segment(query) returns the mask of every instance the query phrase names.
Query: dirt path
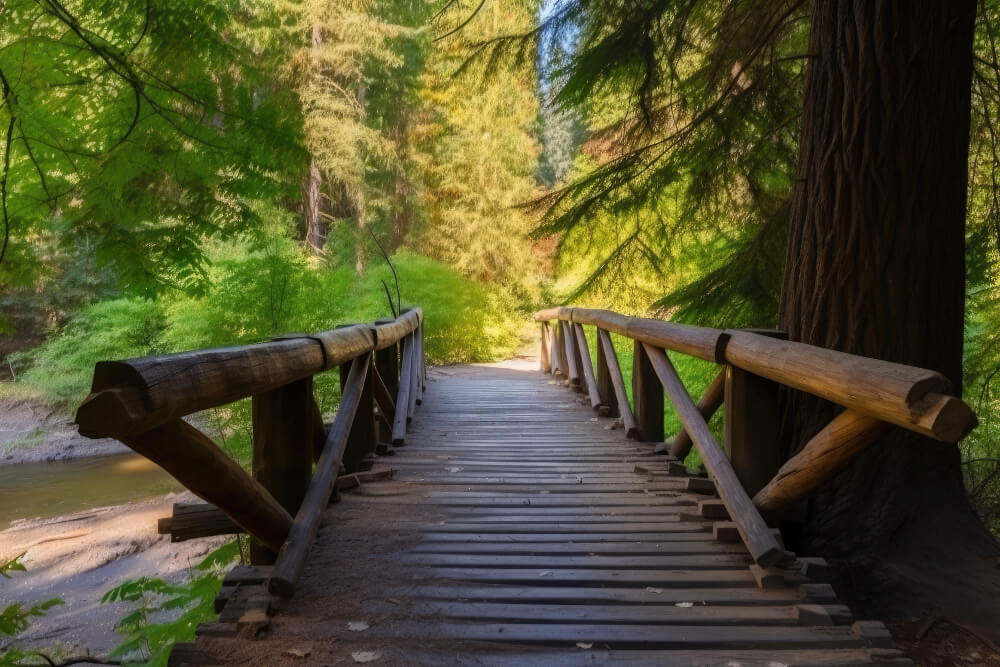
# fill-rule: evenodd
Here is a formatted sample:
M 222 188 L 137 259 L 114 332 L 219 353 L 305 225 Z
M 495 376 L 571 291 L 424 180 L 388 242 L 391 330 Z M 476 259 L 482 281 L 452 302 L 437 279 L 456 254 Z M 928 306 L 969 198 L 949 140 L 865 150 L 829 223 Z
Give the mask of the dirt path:
M 54 608 L 43 618 L 35 620 L 22 637 L 22 643 L 37 647 L 48 647 L 58 643 L 85 648 L 96 654 L 105 654 L 122 640 L 112 628 L 130 609 L 125 605 L 99 603 L 103 594 L 123 581 L 143 576 L 160 577 L 174 582 L 186 580 L 188 569 L 229 538 L 211 538 L 171 544 L 168 537 L 156 534 L 157 518 L 169 515 L 173 502 L 194 500 L 193 494 L 173 494 L 148 501 L 87 511 L 51 519 L 18 522 L 0 533 L 0 562 L 24 552 L 23 562 L 29 572 L 14 572 L 9 579 L 0 579 L 0 607 L 15 601 L 32 603 L 55 597 L 61 598 L 66 604 Z

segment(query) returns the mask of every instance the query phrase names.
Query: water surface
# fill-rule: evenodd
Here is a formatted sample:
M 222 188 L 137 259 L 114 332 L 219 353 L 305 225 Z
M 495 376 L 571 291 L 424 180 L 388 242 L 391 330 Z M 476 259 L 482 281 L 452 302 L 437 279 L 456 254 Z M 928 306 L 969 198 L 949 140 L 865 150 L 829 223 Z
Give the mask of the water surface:
M 182 488 L 180 484 L 148 459 L 133 453 L 84 458 L 65 461 L 29 463 L 0 466 L 0 531 L 6 528 L 16 519 L 53 517 L 98 507 L 121 504 L 162 495 Z

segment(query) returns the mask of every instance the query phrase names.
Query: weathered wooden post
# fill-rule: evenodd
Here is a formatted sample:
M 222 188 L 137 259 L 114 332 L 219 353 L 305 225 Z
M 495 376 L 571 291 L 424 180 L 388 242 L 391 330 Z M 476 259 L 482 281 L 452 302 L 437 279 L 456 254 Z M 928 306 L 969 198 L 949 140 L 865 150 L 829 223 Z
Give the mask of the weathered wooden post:
M 393 401 L 398 394 L 399 380 L 399 345 L 397 341 L 384 348 L 377 350 L 374 355 L 374 365 L 384 385 L 389 396 Z M 392 423 L 394 415 L 383 414 L 383 420 L 377 421 L 377 439 L 379 443 L 391 443 L 392 437 Z M 377 321 L 376 325 L 394 323 L 395 319 Z
M 580 390 L 588 394 L 591 403 L 591 407 L 596 410 L 600 408 L 601 402 L 600 396 L 597 389 L 597 384 L 585 332 L 582 325 L 575 322 L 572 326 L 576 339 L 577 363 L 583 377 L 583 388 Z
M 351 473 L 371 469 L 376 442 L 374 410 L 373 375 L 370 367 L 365 379 L 357 408 L 348 437 L 342 461 L 347 472 Z M 341 391 L 343 396 L 352 365 L 358 363 L 372 365 L 372 355 L 367 353 L 351 361 L 340 365 L 340 379 Z
M 571 387 L 574 391 L 582 391 L 581 386 L 579 356 L 574 334 L 570 323 L 560 320 L 559 323 L 562 336 L 562 340 L 567 373 L 566 378 L 567 385 Z
M 548 373 L 552 371 L 552 366 L 550 357 L 549 336 L 549 325 L 547 321 L 540 324 L 540 352 L 539 357 L 541 370 Z
M 311 480 L 315 434 L 313 423 L 313 383 L 311 377 L 269 391 L 253 395 L 252 400 L 252 423 L 253 445 L 252 463 L 253 477 L 294 517 Z M 276 553 L 255 539 L 251 543 L 251 560 L 253 564 L 269 564 L 274 562 Z
M 551 337 L 551 346 L 553 361 L 553 374 L 564 379 L 568 376 L 563 331 L 560 321 L 556 320 L 552 328 Z
M 633 359 L 632 378 L 634 413 L 639 440 L 649 442 L 661 442 L 664 437 L 664 395 L 661 383 L 642 343 L 636 340 L 633 347 Z
M 393 423 L 392 444 L 397 447 L 404 445 L 407 425 L 409 421 L 409 407 L 411 403 L 413 364 L 413 356 L 411 349 L 413 344 L 412 334 L 408 334 L 400 340 L 400 372 L 398 389 L 395 404 L 395 418 Z
M 417 404 L 422 404 L 422 397 L 426 387 L 427 372 L 426 371 L 426 356 L 423 321 L 418 325 L 419 353 L 419 391 L 417 395 Z
M 725 411 L 724 444 L 727 455 L 737 476 L 747 493 L 752 496 L 769 482 L 781 466 L 782 462 L 778 439 L 780 425 L 779 402 L 780 384 L 728 364 L 725 369 L 725 390 L 724 401 Z M 788 336 L 783 332 L 768 330 L 750 330 L 755 333 L 785 340 Z
M 411 372 L 409 378 L 411 383 L 407 415 L 408 422 L 411 421 L 415 413 L 416 406 L 420 400 L 422 390 L 423 382 L 420 377 L 421 373 L 421 357 L 419 328 L 413 331 L 409 336 L 409 353 L 411 356 Z
M 607 354 L 601 338 L 608 333 L 598 327 L 596 347 L 597 366 L 596 373 L 597 390 L 600 398 L 601 406 L 601 415 L 609 417 L 619 417 L 620 415 L 611 373 L 608 364 Z

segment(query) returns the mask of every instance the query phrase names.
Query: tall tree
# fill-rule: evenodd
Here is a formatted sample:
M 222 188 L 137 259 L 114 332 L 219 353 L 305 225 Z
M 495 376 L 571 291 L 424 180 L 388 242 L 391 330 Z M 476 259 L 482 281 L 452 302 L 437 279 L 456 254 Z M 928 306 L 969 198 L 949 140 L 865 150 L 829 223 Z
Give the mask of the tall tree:
M 588 111 L 588 119 L 609 118 L 608 107 L 620 109 L 603 128 L 592 123 L 592 138 L 611 145 L 610 158 L 545 199 L 550 206 L 544 232 L 566 232 L 605 219 L 648 215 L 663 200 L 675 201 L 680 212 L 637 227 L 631 242 L 654 250 L 685 239 L 712 250 L 693 283 L 658 302 L 677 316 L 705 324 L 775 324 L 779 321 L 796 340 L 937 369 L 961 389 L 970 95 L 969 80 L 976 57 L 979 136 L 987 137 L 996 176 L 995 101 L 996 47 L 989 24 L 974 42 L 975 3 L 736 0 L 655 0 L 651 2 L 567 0 L 533 33 L 495 42 L 491 52 L 504 51 L 550 30 L 579 29 L 582 37 L 566 68 L 560 100 Z M 963 491 L 957 448 L 896 433 L 816 497 L 792 547 L 832 556 L 857 603 L 880 586 L 894 586 L 895 596 L 871 596 L 873 602 L 936 603 L 966 617 L 985 610 L 964 601 L 976 576 L 997 597 L 996 546 L 971 509 Z M 833 407 L 796 395 L 790 404 L 787 444 L 790 454 L 831 415 Z M 995 259 L 996 216 L 976 214 L 974 275 Z M 602 271 L 614 266 L 619 245 L 613 245 Z M 980 201 L 999 191 L 989 177 Z M 995 2 L 982 2 L 984 13 L 996 14 Z
M 368 211 L 366 175 L 368 165 L 377 160 L 384 160 L 391 149 L 386 138 L 368 123 L 367 106 L 368 71 L 376 63 L 394 67 L 400 60 L 389 41 L 403 32 L 401 27 L 384 21 L 373 4 L 363 1 L 306 0 L 302 3 L 285 7 L 290 18 L 288 29 L 292 37 L 301 41 L 302 47 L 292 63 L 292 72 L 302 104 L 305 130 L 305 145 L 310 154 L 303 179 L 303 206 L 307 245 L 317 253 L 323 254 L 331 224 L 349 227 L 349 233 L 339 238 L 353 238 L 354 260 L 357 272 L 363 272 L 366 262 Z
M 370 69 L 371 84 L 368 95 L 368 123 L 385 137 L 388 152 L 385 160 L 371 166 L 368 179 L 376 200 L 373 218 L 381 237 L 388 239 L 387 249 L 391 251 L 402 246 L 421 218 L 421 207 L 413 132 L 420 122 L 420 93 L 432 44 L 433 31 L 428 24 L 438 9 L 439 3 L 405 0 L 378 3 L 376 10 L 383 21 L 406 28 L 388 43 L 399 59 L 390 64 L 376 62 Z
M 415 132 L 419 138 L 418 156 L 427 221 L 413 244 L 421 251 L 454 267 L 467 276 L 485 282 L 505 284 L 524 295 L 533 290 L 536 274 L 530 234 L 534 222 L 518 205 L 532 197 L 538 147 L 532 131 L 539 110 L 533 61 L 499 61 L 488 64 L 485 78 L 478 62 L 462 70 L 475 46 L 508 29 L 530 29 L 537 6 L 536 0 L 518 0 L 507 3 L 486 3 L 476 11 L 462 3 L 449 3 L 442 17 L 443 31 L 429 57 L 422 95 L 422 122 Z
M 781 323 L 792 340 L 941 371 L 961 393 L 965 286 L 966 205 L 975 1 L 848 2 L 815 0 L 811 22 L 810 59 L 805 85 L 798 172 L 792 200 L 781 305 Z M 896 433 L 875 448 L 811 500 L 802 547 L 835 556 L 864 590 L 884 590 L 898 578 L 918 576 L 923 585 L 938 589 L 933 562 L 953 566 L 968 554 L 999 553 L 966 500 L 958 448 L 907 433 Z M 832 408 L 802 397 L 794 397 L 793 443 L 802 443 L 831 416 Z

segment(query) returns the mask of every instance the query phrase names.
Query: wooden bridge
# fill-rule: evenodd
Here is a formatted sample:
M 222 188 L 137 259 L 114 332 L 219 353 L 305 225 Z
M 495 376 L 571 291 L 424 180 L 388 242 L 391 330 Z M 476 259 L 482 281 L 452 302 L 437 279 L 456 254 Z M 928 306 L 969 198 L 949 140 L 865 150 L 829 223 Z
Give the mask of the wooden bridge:
M 904 662 L 881 622 L 855 619 L 827 583 L 825 561 L 785 551 L 774 522 L 845 467 L 894 425 L 954 443 L 975 426 L 975 415 L 934 372 L 788 342 L 777 332 L 711 330 L 575 307 L 541 311 L 541 368 L 458 367 L 428 374 L 424 365 L 422 312 L 413 308 L 394 320 L 286 337 L 264 344 L 98 364 L 91 394 L 76 414 L 82 434 L 117 438 L 162 466 L 209 504 L 179 507 L 160 526 L 176 540 L 244 531 L 253 535 L 252 564 L 231 571 L 217 598 L 218 621 L 199 625 L 197 642 L 176 646 L 170 664 L 346 664 L 427 665 L 738 664 L 827 665 Z M 777 393 L 781 385 L 822 397 L 846 408 L 790 459 L 782 462 L 775 438 Z M 250 476 L 182 416 L 253 396 L 254 471 Z M 664 349 L 719 363 L 721 371 L 697 404 L 690 398 Z M 339 367 L 343 394 L 334 422 L 324 425 L 312 393 L 312 376 Z M 628 395 L 611 333 L 632 342 L 632 401 Z M 663 432 L 664 390 L 685 428 L 667 442 Z M 706 422 L 723 405 L 725 433 L 721 447 Z M 706 471 L 689 470 L 682 462 L 693 446 Z

